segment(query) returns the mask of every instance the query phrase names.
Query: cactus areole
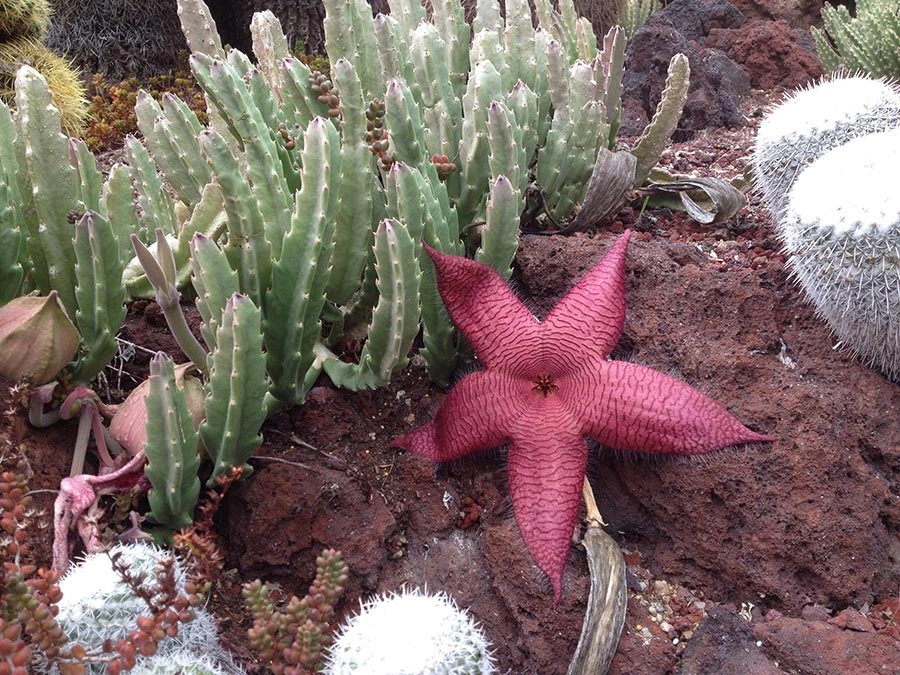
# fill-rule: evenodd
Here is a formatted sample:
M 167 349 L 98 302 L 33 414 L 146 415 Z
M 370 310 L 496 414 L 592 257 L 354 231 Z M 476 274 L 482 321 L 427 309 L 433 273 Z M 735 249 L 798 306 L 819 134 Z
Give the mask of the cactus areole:
M 479 263 L 427 249 L 435 264 L 440 294 L 451 317 L 470 342 L 485 370 L 464 377 L 450 392 L 434 419 L 393 444 L 436 461 L 455 460 L 476 451 L 508 445 L 509 483 L 516 519 L 528 550 L 554 587 L 556 603 L 561 597 L 562 577 L 577 516 L 588 455 L 585 435 L 616 449 L 659 454 L 699 454 L 738 444 L 776 440 L 746 428 L 721 405 L 681 381 L 637 364 L 607 360 L 622 332 L 625 316 L 624 271 L 630 231 L 626 231 L 597 265 L 539 322 L 493 270 Z

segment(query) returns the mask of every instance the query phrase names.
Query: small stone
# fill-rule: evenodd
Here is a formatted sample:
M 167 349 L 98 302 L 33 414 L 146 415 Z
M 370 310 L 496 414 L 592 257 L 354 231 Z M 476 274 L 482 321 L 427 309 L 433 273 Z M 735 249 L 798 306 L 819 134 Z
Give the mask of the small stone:
M 874 632 L 875 629 L 869 619 L 863 615 L 857 610 L 852 608 L 848 608 L 837 614 L 834 618 L 827 622 L 840 627 L 859 632 Z
M 666 633 L 671 633 L 674 629 L 672 625 L 666 621 L 662 620 L 659 624 L 660 629 Z
M 816 620 L 825 621 L 829 619 L 831 613 L 828 608 L 817 604 L 805 605 L 801 611 L 801 618 L 808 621 L 812 621 Z

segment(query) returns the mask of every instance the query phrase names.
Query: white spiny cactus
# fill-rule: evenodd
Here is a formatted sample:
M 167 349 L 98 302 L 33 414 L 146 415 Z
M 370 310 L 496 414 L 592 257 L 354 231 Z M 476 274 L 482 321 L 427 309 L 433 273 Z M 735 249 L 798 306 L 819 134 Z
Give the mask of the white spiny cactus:
M 445 593 L 430 595 L 416 590 L 377 597 L 363 604 L 359 612 L 340 628 L 330 652 L 325 672 L 329 675 L 365 674 L 370 675 L 491 675 L 497 672 L 490 651 L 490 645 L 481 630 L 467 614 Z
M 825 80 L 809 88 L 798 90 L 769 114 L 761 124 L 758 132 L 754 154 L 754 168 L 756 181 L 772 214 L 779 220 L 787 205 L 787 195 L 800 173 L 816 159 L 831 149 L 859 136 L 900 126 L 900 90 L 888 81 L 860 76 L 850 76 Z
M 71 568 L 58 584 L 62 595 L 57 620 L 71 643 L 83 646 L 86 650 L 99 652 L 104 642 L 121 640 L 137 627 L 137 617 L 151 615 L 146 602 L 135 594 L 114 569 L 110 555 L 118 554 L 120 563 L 128 567 L 132 575 L 144 575 L 143 587 L 153 587 L 160 563 L 172 554 L 149 544 L 118 544 L 108 553 L 91 554 Z M 139 658 L 136 672 L 165 674 L 171 671 L 160 669 L 166 659 L 177 653 L 183 662 L 192 656 L 198 669 L 185 669 L 185 673 L 217 675 L 221 673 L 236 675 L 242 671 L 232 664 L 231 658 L 219 644 L 214 617 L 207 611 L 201 608 L 194 610 L 194 620 L 179 625 L 178 634 L 159 642 L 156 666 L 146 657 Z M 176 559 L 174 569 L 177 588 L 183 592 L 186 580 L 184 569 Z M 87 673 L 105 673 L 105 663 L 89 663 Z M 202 670 L 207 662 L 219 664 L 219 670 Z
M 863 361 L 877 368 L 894 380 L 900 379 L 900 193 L 897 189 L 897 168 L 900 164 L 900 128 L 856 138 L 824 154 L 800 175 L 790 192 L 787 206 L 778 228 L 794 274 L 819 313 L 828 323 L 841 342 Z
M 130 671 L 130 675 L 232 675 L 237 671 L 229 661 L 228 668 L 220 662 L 188 650 L 179 650 L 173 652 L 139 660 L 137 666 Z

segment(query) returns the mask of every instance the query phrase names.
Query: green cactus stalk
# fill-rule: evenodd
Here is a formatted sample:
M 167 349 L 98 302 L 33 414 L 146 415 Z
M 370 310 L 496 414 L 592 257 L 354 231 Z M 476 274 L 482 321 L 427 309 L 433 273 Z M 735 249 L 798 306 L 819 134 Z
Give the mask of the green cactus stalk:
M 191 267 L 193 271 L 192 283 L 197 295 L 196 306 L 202 320 L 200 331 L 209 351 L 215 350 L 217 343 L 217 332 L 222 323 L 222 316 L 228 300 L 235 294 L 239 293 L 239 284 L 237 274 L 230 266 L 225 255 L 213 239 L 203 234 L 196 234 L 191 241 Z
M 183 101 L 168 93 L 164 94 L 161 104 L 142 89 L 138 94 L 135 110 L 138 125 L 147 147 L 163 169 L 166 178 L 180 201 L 191 207 L 199 201 L 204 187 L 211 181 L 210 169 L 203 158 L 198 138 L 201 126 L 196 115 Z
M 346 161 L 341 160 L 337 210 L 334 215 L 333 248 L 326 296 L 338 306 L 347 303 L 359 287 L 366 264 L 367 254 L 373 244 L 373 217 L 375 196 L 377 192 L 374 162 L 369 158 L 365 140 L 367 125 L 367 106 L 364 100 L 360 81 L 351 63 L 340 58 L 332 66 L 332 76 L 341 95 L 341 155 Z
M 895 189 L 893 169 L 900 158 L 900 128 L 857 137 L 826 152 L 800 174 L 789 193 L 788 205 L 777 226 L 792 272 L 821 317 L 825 319 L 843 346 L 865 363 L 879 370 L 892 380 L 900 380 L 900 316 L 897 312 L 896 296 L 900 283 L 900 265 L 897 254 L 900 243 L 900 200 Z M 844 176 L 844 180 L 834 183 L 834 175 Z
M 266 397 L 268 388 L 266 377 L 266 358 L 264 353 L 260 310 L 245 296 L 234 294 L 226 304 L 216 336 L 216 345 L 210 356 L 209 393 L 205 405 L 205 417 L 199 428 L 199 436 L 203 446 L 213 462 L 213 472 L 206 485 L 215 486 L 218 477 L 229 474 L 234 467 L 241 468 L 244 476 L 253 471 L 247 460 L 253 456 L 262 443 L 260 429 L 267 415 Z
M 365 0 L 330 0 L 325 3 L 326 11 L 324 26 L 326 44 L 329 60 L 333 63 L 342 58 L 348 60 L 354 67 L 359 77 L 365 98 L 369 100 L 383 96 L 385 85 L 379 62 L 375 27 L 370 6 Z
M 148 494 L 151 520 L 173 531 L 190 526 L 193 521 L 193 513 L 200 490 L 200 482 L 197 476 L 200 464 L 198 452 L 198 436 L 194 426 L 194 419 L 188 407 L 184 392 L 176 386 L 174 364 L 166 354 L 159 352 L 150 362 L 150 390 L 145 400 L 147 415 L 147 442 L 145 448 L 148 461 L 145 473 L 152 486 Z
M 107 365 L 117 352 L 116 336 L 124 321 L 126 314 L 124 288 L 122 284 L 122 266 L 117 238 L 109 222 L 102 215 L 89 211 L 79 219 L 75 226 L 74 246 L 76 259 L 75 272 L 77 283 L 75 293 L 78 306 L 75 319 L 83 344 L 82 354 L 72 366 L 72 375 L 75 381 L 84 382 L 89 381 Z
M 354 390 L 380 387 L 388 382 L 393 371 L 406 365 L 409 350 L 418 331 L 420 270 L 417 259 L 417 246 L 407 229 L 398 221 L 387 219 L 381 222 L 375 236 L 375 264 L 378 276 L 377 283 L 379 299 L 373 311 L 367 339 L 357 364 L 343 362 L 318 347 L 324 370 L 335 384 Z
M 33 261 L 33 272 L 37 286 L 44 295 L 56 289 L 68 315 L 74 316 L 76 311 L 73 240 L 69 212 L 76 207 L 76 172 L 69 162 L 68 139 L 62 132 L 59 112 L 53 105 L 52 97 L 46 81 L 34 68 L 22 67 L 16 78 L 16 118 L 24 163 L 23 169 L 28 172 L 34 214 L 27 219 L 29 234 L 27 239 L 29 252 Z
M 617 20 L 627 39 L 631 40 L 638 29 L 642 27 L 646 22 L 651 14 L 659 10 L 660 6 L 659 0 L 623 0 L 620 4 Z
M 307 374 L 315 361 L 314 346 L 320 332 L 319 318 L 323 310 L 333 244 L 333 220 L 338 207 L 336 196 L 327 186 L 341 174 L 340 140 L 333 125 L 322 118 L 316 118 L 307 129 L 304 139 L 302 158 L 304 168 L 302 188 L 297 195 L 291 229 L 284 239 L 281 255 L 273 267 L 272 286 L 266 300 L 265 328 L 267 352 L 267 368 L 272 380 L 273 396 L 290 405 L 303 402 L 308 389 Z
M 677 54 L 670 59 L 665 86 L 652 119 L 630 151 L 638 159 L 635 171 L 635 185 L 641 186 L 649 175 L 652 168 L 656 165 L 677 125 L 687 98 L 690 80 L 690 67 L 687 57 L 682 54 Z
M 788 196 L 796 179 L 810 163 L 830 150 L 857 137 L 900 126 L 900 91 L 893 83 L 864 76 L 839 76 L 796 91 L 767 115 L 761 124 L 757 136 L 753 157 L 753 169 L 756 186 L 761 192 L 770 211 L 776 219 L 780 219 L 788 205 Z
M 140 225 L 137 213 L 134 207 L 134 198 L 131 171 L 127 166 L 117 163 L 112 167 L 104 184 L 100 201 L 100 213 L 105 214 L 108 222 L 113 229 L 119 252 L 119 260 L 122 266 L 128 265 L 134 254 L 130 239 L 131 234 L 139 231 Z
M 812 27 L 811 31 L 817 51 L 826 73 L 835 73 L 839 71 L 868 74 L 873 77 L 900 77 L 900 19 L 897 0 L 859 0 L 855 3 L 856 17 L 852 16 L 845 5 L 825 5 L 821 12 L 823 28 Z
M 181 25 L 182 31 L 192 52 L 205 54 L 215 58 L 225 58 L 225 54 L 214 19 L 205 3 L 201 0 L 177 0 L 177 11 Z

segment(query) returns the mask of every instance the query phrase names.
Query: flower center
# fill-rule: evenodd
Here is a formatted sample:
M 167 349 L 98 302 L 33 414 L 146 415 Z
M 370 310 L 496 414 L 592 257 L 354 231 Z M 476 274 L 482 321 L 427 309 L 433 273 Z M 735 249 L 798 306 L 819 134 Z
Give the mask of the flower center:
M 559 387 L 558 383 L 555 377 L 546 373 L 542 373 L 532 380 L 533 385 L 532 390 L 541 394 L 545 397 L 549 396 L 554 393 Z

